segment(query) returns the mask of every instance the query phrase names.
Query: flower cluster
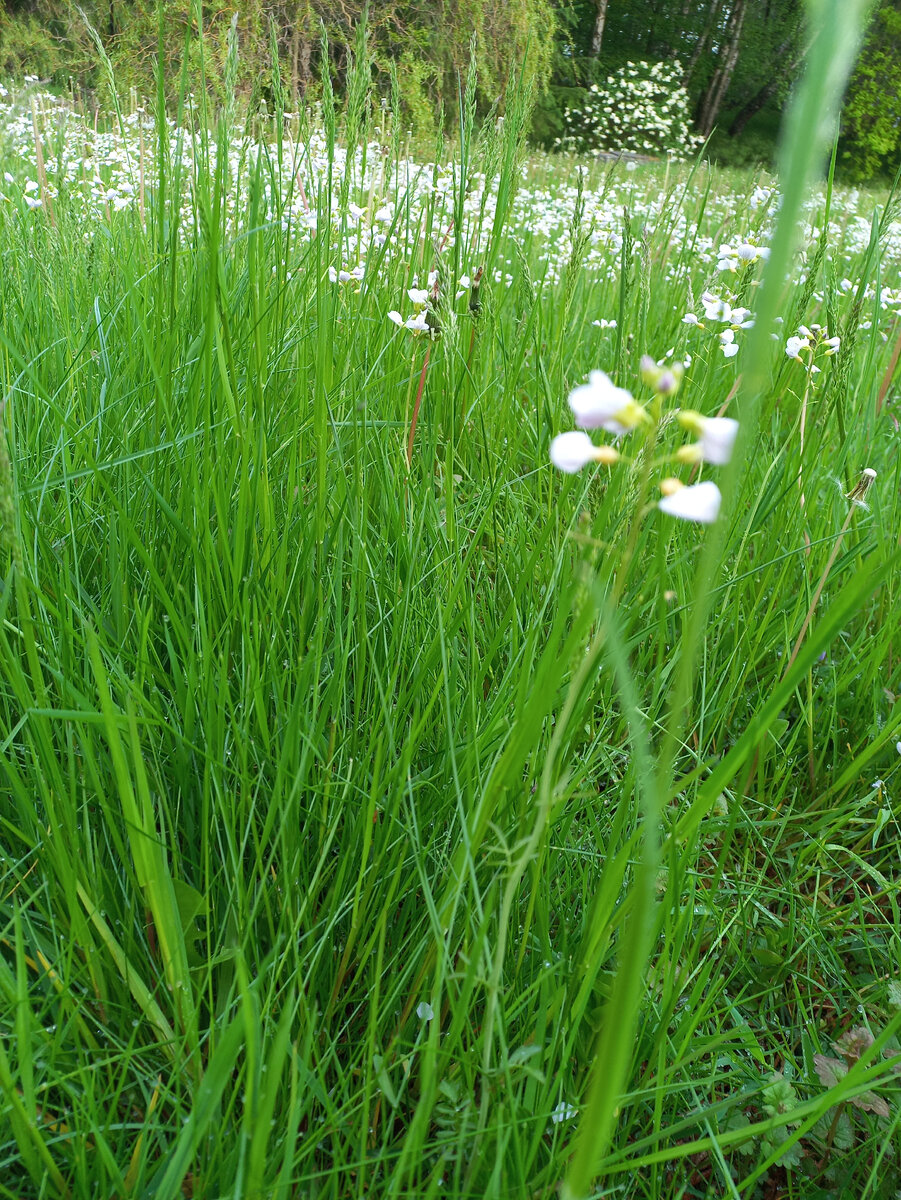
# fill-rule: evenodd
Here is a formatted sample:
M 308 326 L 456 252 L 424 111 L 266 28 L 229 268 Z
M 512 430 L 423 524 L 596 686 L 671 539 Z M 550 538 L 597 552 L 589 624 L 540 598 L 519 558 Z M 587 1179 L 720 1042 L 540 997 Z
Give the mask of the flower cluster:
M 647 408 L 636 401 L 630 391 L 616 385 L 604 371 L 591 371 L 587 383 L 575 388 L 567 399 L 578 429 L 556 435 L 550 446 L 550 461 L 561 471 L 573 475 L 592 462 L 612 466 L 620 461 L 628 462 L 616 447 L 610 444 L 596 445 L 584 430 L 602 429 L 618 439 L 641 428 L 660 427 L 662 422 L 661 403 L 667 398 L 675 395 L 682 382 L 683 364 L 659 365 L 649 356 L 643 356 L 641 364 L 641 380 L 655 392 L 655 402 Z M 662 461 L 696 465 L 702 464 L 725 465 L 730 459 L 739 428 L 737 420 L 725 417 L 708 417 L 690 410 L 675 410 L 677 423 L 697 440 L 681 447 Z M 672 475 L 659 482 L 662 497 L 655 506 L 668 515 L 698 523 L 709 524 L 717 519 L 721 502 L 721 494 L 716 484 L 708 479 L 688 486 Z
M 765 208 L 776 193 L 776 187 L 757 184 L 752 194 L 749 199 L 749 206 L 752 211 L 756 211 L 760 208 Z
M 405 320 L 399 311 L 393 310 L 387 314 L 389 319 L 397 325 L 410 331 L 415 335 L 426 333 L 430 338 L 440 335 L 440 325 L 436 313 L 438 291 L 437 272 L 431 272 L 429 276 L 429 287 L 425 288 L 414 287 L 407 290 L 407 295 L 414 307 L 414 313 Z
M 723 356 L 728 359 L 733 357 L 739 352 L 739 343 L 736 339 L 737 332 L 754 327 L 754 316 L 750 309 L 738 306 L 733 308 L 729 301 L 708 291 L 703 293 L 701 300 L 704 310 L 705 321 L 721 323 L 726 326 L 718 335 Z M 682 319 L 682 323 L 702 329 L 706 326 L 694 312 L 687 312 Z
M 760 246 L 748 240 L 744 240 L 733 245 L 728 243 L 721 244 L 718 251 L 717 270 L 735 272 L 741 271 L 753 265 L 759 261 L 768 259 L 770 252 L 769 248 L 765 246 Z
M 817 373 L 822 369 L 813 362 L 818 353 L 828 358 L 838 352 L 842 341 L 838 336 L 830 337 L 826 328 L 818 324 L 808 327 L 803 325 L 798 328 L 798 333 L 788 338 L 786 342 L 785 352 L 788 357 L 804 363 L 806 357 L 808 368 L 811 374 Z
M 682 84 L 682 69 L 679 61 L 654 63 L 628 62 L 601 85 L 595 84 L 588 88 L 581 108 L 565 108 L 566 133 L 556 141 L 559 148 L 579 153 L 616 152 L 626 151 L 654 155 L 668 152 L 678 157 L 688 156 L 698 149 L 703 140 L 691 132 L 689 95 Z

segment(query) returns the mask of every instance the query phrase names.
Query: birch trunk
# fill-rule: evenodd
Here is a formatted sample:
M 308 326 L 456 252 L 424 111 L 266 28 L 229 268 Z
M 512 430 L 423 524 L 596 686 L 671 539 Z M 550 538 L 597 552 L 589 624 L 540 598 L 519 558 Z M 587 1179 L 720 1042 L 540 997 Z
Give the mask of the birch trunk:
M 590 46 L 590 54 L 595 57 L 599 55 L 602 47 L 604 30 L 608 4 L 608 0 L 596 0 L 597 7 Z
M 725 31 L 725 47 L 721 61 L 715 72 L 701 103 L 698 121 L 699 128 L 704 135 L 709 135 L 714 126 L 733 74 L 739 56 L 741 32 L 747 7 L 747 0 L 736 0 L 727 23 Z

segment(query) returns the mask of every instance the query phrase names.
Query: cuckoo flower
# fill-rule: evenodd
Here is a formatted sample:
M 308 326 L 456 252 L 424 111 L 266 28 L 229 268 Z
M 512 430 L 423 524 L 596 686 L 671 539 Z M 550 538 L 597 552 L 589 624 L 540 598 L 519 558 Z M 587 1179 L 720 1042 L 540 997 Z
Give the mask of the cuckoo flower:
M 564 473 L 575 474 L 591 462 L 598 462 L 610 466 L 619 459 L 618 450 L 610 446 L 595 446 L 587 434 L 580 431 L 568 431 L 557 436 L 552 440 L 550 448 L 550 457 L 553 464 Z
M 658 508 L 666 514 L 680 519 L 702 524 L 712 524 L 718 516 L 721 502 L 721 493 L 716 484 L 711 481 L 704 481 L 687 487 L 677 479 L 668 479 L 661 482 L 660 487 L 664 494 L 662 499 L 658 502 Z
M 611 379 L 603 371 L 592 371 L 589 376 L 589 382 L 573 390 L 569 397 L 569 403 L 574 415 L 575 423 L 584 429 L 602 428 L 611 433 L 621 436 L 649 419 L 643 408 L 636 404 L 630 392 L 614 385 Z

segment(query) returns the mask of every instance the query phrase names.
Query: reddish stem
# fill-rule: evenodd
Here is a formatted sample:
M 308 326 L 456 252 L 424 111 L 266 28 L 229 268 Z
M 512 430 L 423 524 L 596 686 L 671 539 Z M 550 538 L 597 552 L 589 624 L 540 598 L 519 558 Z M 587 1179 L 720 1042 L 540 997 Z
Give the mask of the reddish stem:
M 876 411 L 877 417 L 881 412 L 885 398 L 891 384 L 898 361 L 901 354 L 901 335 L 900 333 L 894 347 L 890 363 L 884 375 L 880 388 L 876 403 Z
M 431 345 L 429 345 L 424 358 L 412 415 L 407 447 L 407 455 L 408 469 L 411 465 L 414 440 L 421 400 L 424 389 L 426 373 L 430 357 Z

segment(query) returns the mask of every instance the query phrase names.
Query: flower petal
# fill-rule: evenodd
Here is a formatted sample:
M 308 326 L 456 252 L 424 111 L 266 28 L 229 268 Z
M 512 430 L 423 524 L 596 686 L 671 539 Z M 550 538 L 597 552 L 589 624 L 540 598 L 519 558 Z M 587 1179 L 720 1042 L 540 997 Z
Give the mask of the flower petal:
M 704 481 L 697 484 L 680 488 L 671 494 L 662 498 L 658 503 L 660 510 L 668 515 L 685 520 L 703 524 L 712 524 L 718 516 L 721 503 L 721 493 L 716 484 L 711 481 Z

